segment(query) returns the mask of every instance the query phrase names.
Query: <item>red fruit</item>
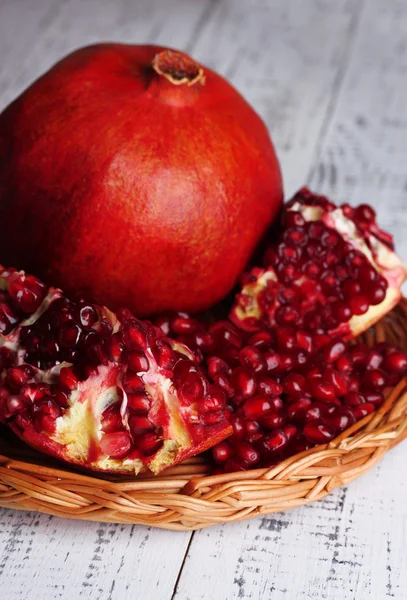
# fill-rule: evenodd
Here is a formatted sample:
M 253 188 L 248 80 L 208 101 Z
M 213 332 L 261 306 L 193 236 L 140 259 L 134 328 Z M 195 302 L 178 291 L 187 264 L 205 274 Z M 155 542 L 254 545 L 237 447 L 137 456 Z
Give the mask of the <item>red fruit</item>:
M 212 454 L 214 461 L 218 464 L 222 464 L 226 462 L 230 457 L 232 455 L 232 451 L 229 443 L 226 441 L 218 444 L 212 448 Z
M 110 433 L 105 433 L 101 438 L 99 444 L 100 450 L 108 457 L 114 459 L 121 459 L 126 457 L 130 452 L 132 448 L 132 442 L 131 438 L 127 432 L 123 432 Z
M 269 398 L 265 396 L 259 395 L 251 398 L 246 401 L 243 405 L 243 412 L 246 418 L 250 420 L 256 420 L 262 417 L 273 410 L 273 405 Z
M 311 423 L 307 423 L 304 427 L 304 435 L 308 441 L 314 444 L 321 444 L 326 443 L 332 440 L 335 436 L 335 430 L 333 427 L 321 422 L 313 422 Z
M 94 304 L 74 303 L 66 299 L 59 290 L 49 288 L 40 312 L 33 306 L 34 313 L 24 315 L 25 325 L 18 324 L 6 335 L 0 334 L 1 357 L 0 368 L 0 419 L 25 441 L 37 449 L 82 467 L 111 472 L 135 473 L 148 469 L 155 473 L 190 456 L 206 450 L 232 433 L 225 405 L 225 396 L 221 389 L 207 380 L 204 367 L 197 364 L 191 351 L 181 343 L 164 336 L 164 332 L 147 322 L 139 321 L 127 311 L 120 311 L 120 320 L 109 310 Z M 8 293 L 12 282 L 31 281 L 30 276 L 0 268 L 0 286 L 3 304 L 13 306 L 17 301 Z M 96 347 L 100 350 L 90 353 L 88 349 Z
M 86 297 L 116 309 L 125 304 L 139 316 L 166 310 L 199 310 L 223 298 L 231 289 L 262 234 L 279 211 L 282 198 L 282 185 L 279 167 L 267 129 L 253 109 L 226 80 L 181 52 L 148 45 L 101 44 L 80 49 L 58 63 L 22 94 L 0 115 L 0 252 L 3 260 L 27 269 L 65 289 L 72 298 Z M 33 300 L 26 298 L 21 305 L 31 307 Z
M 322 196 L 318 196 L 303 188 L 284 207 L 280 237 L 271 239 L 271 245 L 266 249 L 263 259 L 264 268 L 255 267 L 241 278 L 243 283 L 229 317 L 240 329 L 254 332 L 263 328 L 276 329 L 277 345 L 280 350 L 292 350 L 295 346 L 294 337 L 289 334 L 290 327 L 314 333 L 313 347 L 319 347 L 329 342 L 332 336 L 340 336 L 342 340 L 334 340 L 327 351 L 331 356 L 326 359 L 334 362 L 343 351 L 343 339 L 352 338 L 366 330 L 396 305 L 401 296 L 400 288 L 407 275 L 407 268 L 394 253 L 390 236 L 378 228 L 374 217 L 363 220 L 358 216 L 369 209 L 353 209 L 349 206 L 337 207 Z M 315 337 L 328 334 L 320 344 Z M 301 217 L 293 227 L 293 215 Z

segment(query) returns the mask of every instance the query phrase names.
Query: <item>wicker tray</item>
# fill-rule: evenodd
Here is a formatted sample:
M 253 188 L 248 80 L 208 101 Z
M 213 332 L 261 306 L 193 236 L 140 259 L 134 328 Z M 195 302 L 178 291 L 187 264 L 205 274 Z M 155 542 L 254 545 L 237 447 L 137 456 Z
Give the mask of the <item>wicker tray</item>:
M 346 484 L 370 469 L 393 447 L 407 437 L 407 377 L 391 391 L 380 410 L 364 418 L 327 445 L 322 445 L 291 457 L 273 468 L 209 476 L 207 465 L 202 457 L 196 457 L 167 470 L 158 477 L 140 476 L 136 478 L 90 476 L 69 468 L 32 450 L 18 440 L 4 427 L 0 429 L 0 506 L 22 510 L 32 510 L 63 517 L 96 521 L 141 524 L 176 530 L 195 530 L 218 523 L 237 521 L 258 515 L 282 511 L 321 499 L 335 488 Z M 363 336 L 366 343 L 386 340 L 407 350 L 407 300 L 403 300 L 387 317 Z

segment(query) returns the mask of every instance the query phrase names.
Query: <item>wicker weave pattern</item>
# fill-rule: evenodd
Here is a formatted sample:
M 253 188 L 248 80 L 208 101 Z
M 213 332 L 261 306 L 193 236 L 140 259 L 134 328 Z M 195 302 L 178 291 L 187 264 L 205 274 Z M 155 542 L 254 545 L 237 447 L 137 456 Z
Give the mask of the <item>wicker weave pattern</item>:
M 33 510 L 63 517 L 96 521 L 151 525 L 171 530 L 193 530 L 203 528 L 217 523 L 242 520 L 256 515 L 282 511 L 323 498 L 334 489 L 349 482 L 370 469 L 394 446 L 407 437 L 407 378 L 394 387 L 379 411 L 364 418 L 327 445 L 322 445 L 289 458 L 274 468 L 209 476 L 207 466 L 200 456 L 168 470 L 158 477 L 141 476 L 135 479 L 106 478 L 83 475 L 37 453 L 18 441 L 4 428 L 0 430 L 0 506 L 24 510 Z M 390 315 L 364 336 L 367 343 L 387 340 L 407 349 L 407 300 L 403 300 Z

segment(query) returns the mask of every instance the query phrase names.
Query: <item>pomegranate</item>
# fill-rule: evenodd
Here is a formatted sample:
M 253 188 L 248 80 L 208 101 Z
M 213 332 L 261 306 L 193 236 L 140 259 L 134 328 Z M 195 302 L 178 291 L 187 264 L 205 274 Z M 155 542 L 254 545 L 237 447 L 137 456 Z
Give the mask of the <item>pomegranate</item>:
M 148 469 L 154 473 L 206 449 L 230 435 L 232 430 L 225 411 L 226 396 L 222 389 L 209 381 L 203 369 L 186 346 L 167 337 L 149 322 L 138 320 L 126 309 L 113 313 L 105 307 L 85 302 L 71 303 L 59 289 L 47 287 L 37 278 L 15 270 L 0 268 L 0 421 L 7 424 L 19 437 L 37 449 L 79 466 L 101 471 L 137 473 Z
M 281 207 L 282 195 L 281 173 L 265 124 L 236 90 L 220 76 L 179 51 L 153 46 L 101 44 L 81 49 L 60 61 L 0 114 L 0 261 L 26 270 L 63 289 L 75 301 L 83 297 L 116 310 L 127 305 L 138 317 L 169 310 L 199 311 L 215 303 L 229 293 L 257 243 Z
M 281 232 L 277 243 L 272 242 L 264 254 L 264 267 L 256 267 L 242 276 L 242 286 L 230 315 L 231 320 L 240 328 L 251 331 L 278 326 L 292 326 L 321 334 L 338 335 L 345 339 L 354 337 L 366 330 L 396 305 L 401 296 L 400 287 L 407 276 L 407 268 L 394 252 L 391 236 L 378 228 L 374 211 L 369 205 L 362 205 L 354 209 L 347 204 L 337 207 L 325 197 L 318 196 L 303 187 L 286 206 L 283 212 Z
M 351 344 L 338 338 L 308 333 L 300 329 L 279 326 L 272 330 L 249 332 L 238 329 L 229 321 L 221 321 L 208 325 L 185 314 L 170 316 L 155 320 L 166 335 L 172 335 L 193 349 L 198 360 L 205 364 L 211 381 L 222 388 L 227 397 L 233 428 L 233 436 L 212 447 L 212 457 L 217 466 L 215 472 L 244 470 L 255 467 L 269 467 L 290 456 L 319 444 L 327 443 L 356 422 L 379 408 L 384 401 L 386 390 L 395 385 L 407 374 L 407 355 L 400 350 L 384 343 L 379 343 L 370 348 L 363 344 Z

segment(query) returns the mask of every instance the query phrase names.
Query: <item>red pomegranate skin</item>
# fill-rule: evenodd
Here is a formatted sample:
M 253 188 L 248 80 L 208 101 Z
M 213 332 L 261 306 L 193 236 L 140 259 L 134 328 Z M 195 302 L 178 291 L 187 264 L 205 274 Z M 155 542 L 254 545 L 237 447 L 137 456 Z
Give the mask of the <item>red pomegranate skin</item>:
M 152 68 L 153 59 L 166 48 L 116 44 L 101 44 L 76 50 L 35 82 L 0 115 L 0 261 L 29 271 L 63 289 L 74 299 L 85 297 L 116 309 L 124 305 L 140 316 L 171 310 L 201 311 L 228 294 L 260 238 L 282 206 L 282 184 L 279 166 L 266 126 L 240 94 L 224 78 L 204 67 L 204 80 L 177 82 Z M 186 55 L 167 50 L 163 56 L 176 73 L 178 63 L 196 66 Z

